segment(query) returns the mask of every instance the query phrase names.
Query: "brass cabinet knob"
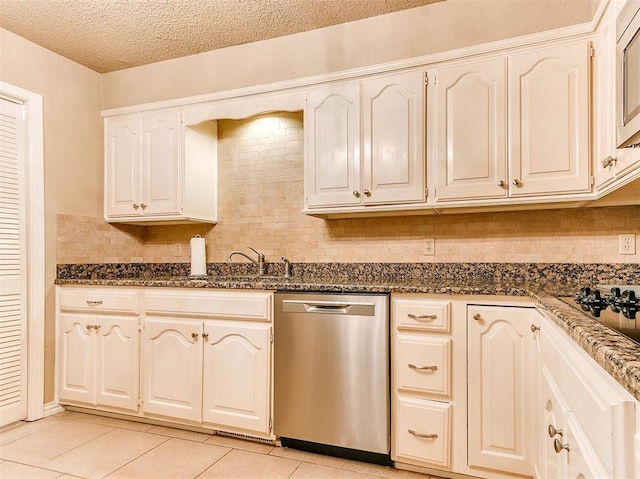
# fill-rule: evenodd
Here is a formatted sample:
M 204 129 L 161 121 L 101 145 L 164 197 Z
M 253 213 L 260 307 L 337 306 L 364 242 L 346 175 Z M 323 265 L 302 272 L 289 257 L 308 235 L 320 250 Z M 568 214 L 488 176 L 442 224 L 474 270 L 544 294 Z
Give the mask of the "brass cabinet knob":
M 140 206 L 143 210 L 148 206 L 144 203 L 141 203 Z
M 561 437 L 563 436 L 563 432 L 562 429 L 559 429 L 555 428 L 551 423 L 548 427 L 548 434 L 550 438 L 554 438 L 556 435 Z
M 568 444 L 562 444 L 560 440 L 557 438 L 555 439 L 554 440 L 554 449 L 556 453 L 561 453 L 563 449 L 564 450 L 569 451 L 570 449 Z
M 512 182 L 513 185 L 517 187 L 522 187 L 523 185 L 523 183 L 518 179 L 514 179 Z
M 135 203 L 134 202 L 133 207 L 136 211 L 139 207 L 139 205 Z
M 371 192 L 367 189 L 366 189 L 362 192 L 366 195 L 365 196 L 369 197 L 371 196 Z
M 354 197 L 359 198 L 360 196 L 360 194 L 358 190 L 354 190 L 352 193 Z
M 479 313 L 475 313 L 477 314 L 474 314 L 473 319 L 477 321 L 481 321 L 483 319 Z
M 208 341 L 209 335 L 209 333 L 205 333 L 207 332 L 203 333 L 202 332 L 202 337 L 205 342 Z
M 503 187 L 505 186 L 505 182 L 504 180 L 500 180 L 499 182 L 498 180 L 498 185 L 499 187 Z
M 198 333 L 192 333 L 191 336 L 195 343 L 196 342 L 197 342 L 199 336 Z
M 530 328 L 532 333 L 537 333 L 535 332 L 540 331 L 540 327 L 534 324 L 531 324 Z

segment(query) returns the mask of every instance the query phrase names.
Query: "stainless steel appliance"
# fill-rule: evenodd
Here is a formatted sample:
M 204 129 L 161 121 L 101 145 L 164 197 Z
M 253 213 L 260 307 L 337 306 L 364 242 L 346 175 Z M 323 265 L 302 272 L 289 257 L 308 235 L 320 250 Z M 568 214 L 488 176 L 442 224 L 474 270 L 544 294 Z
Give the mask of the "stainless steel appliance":
M 640 0 L 627 0 L 617 17 L 616 28 L 617 43 L 616 48 L 616 60 L 617 64 L 616 71 L 616 90 L 617 142 L 619 147 L 640 146 Z
M 600 285 L 593 288 L 585 287 L 573 297 L 560 297 L 563 301 L 588 313 L 600 322 L 635 341 L 640 343 L 640 285 L 626 285 L 622 286 L 608 285 Z
M 389 295 L 367 295 L 311 293 L 275 293 L 274 346 L 275 368 L 274 374 L 275 392 L 274 431 L 284 446 L 382 464 L 391 464 L 390 453 L 389 320 Z

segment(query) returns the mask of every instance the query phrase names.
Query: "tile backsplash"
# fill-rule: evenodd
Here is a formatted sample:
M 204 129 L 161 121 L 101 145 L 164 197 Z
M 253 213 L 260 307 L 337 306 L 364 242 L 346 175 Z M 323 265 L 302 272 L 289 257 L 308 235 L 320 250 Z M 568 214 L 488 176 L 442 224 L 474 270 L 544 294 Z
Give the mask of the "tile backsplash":
M 484 213 L 386 217 L 324 220 L 302 214 L 303 200 L 303 141 L 302 112 L 258 116 L 245 120 L 224 120 L 218 122 L 219 196 L 217 225 L 150 226 L 109 225 L 102 218 L 68 215 L 58 215 L 58 263 L 186 263 L 190 261 L 189 239 L 197 234 L 206 238 L 208 262 L 223 262 L 231 250 L 251 246 L 265 253 L 269 262 L 276 262 L 284 255 L 294 262 L 315 263 L 484 263 L 640 263 L 640 255 L 618 255 L 618 234 L 635 233 L 640 240 L 640 206 Z M 425 237 L 435 238 L 435 255 L 425 255 Z

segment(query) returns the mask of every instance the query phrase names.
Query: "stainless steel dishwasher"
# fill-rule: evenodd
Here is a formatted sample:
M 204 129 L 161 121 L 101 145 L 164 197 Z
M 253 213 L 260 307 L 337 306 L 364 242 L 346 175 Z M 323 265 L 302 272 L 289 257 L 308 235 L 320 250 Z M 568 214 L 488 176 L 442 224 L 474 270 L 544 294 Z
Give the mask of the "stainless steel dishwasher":
M 310 293 L 275 293 L 274 348 L 275 365 L 274 430 L 284 446 L 382 464 L 391 464 L 390 454 L 389 321 L 389 295 L 369 295 Z

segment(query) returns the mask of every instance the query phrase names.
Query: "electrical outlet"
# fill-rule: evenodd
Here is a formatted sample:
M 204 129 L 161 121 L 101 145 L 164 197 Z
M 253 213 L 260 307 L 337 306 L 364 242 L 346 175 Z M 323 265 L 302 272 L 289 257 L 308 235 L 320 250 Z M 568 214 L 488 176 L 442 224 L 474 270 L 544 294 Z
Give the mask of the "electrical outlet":
M 435 255 L 435 238 L 425 238 L 425 255 Z
M 634 255 L 636 252 L 636 235 L 632 233 L 630 234 L 619 234 L 619 254 L 624 255 Z
M 181 257 L 182 255 L 182 244 L 180 243 L 176 243 L 174 246 L 174 256 L 177 257 Z

